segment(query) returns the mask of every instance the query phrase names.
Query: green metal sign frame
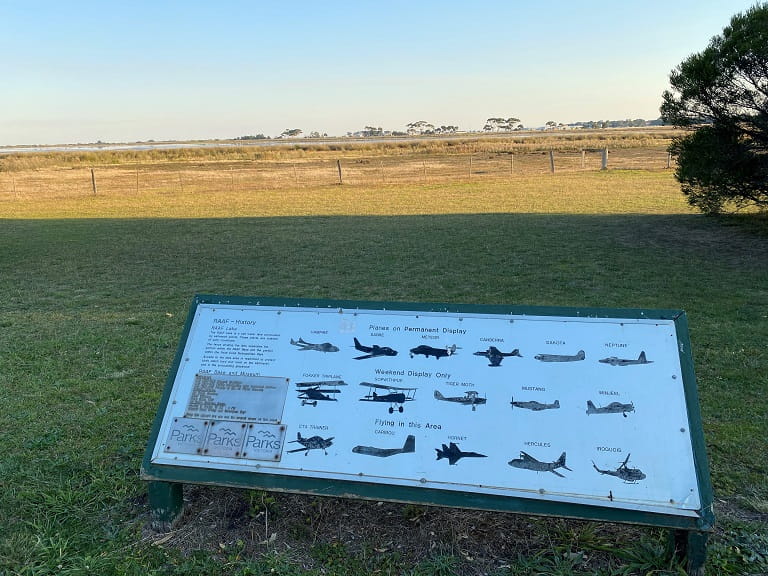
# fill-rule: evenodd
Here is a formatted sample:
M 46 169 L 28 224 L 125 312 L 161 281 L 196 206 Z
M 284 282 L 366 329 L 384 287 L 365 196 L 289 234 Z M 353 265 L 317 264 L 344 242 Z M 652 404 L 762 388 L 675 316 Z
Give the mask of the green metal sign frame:
M 496 511 L 654 526 L 672 529 L 687 550 L 689 573 L 702 573 L 707 536 L 714 528 L 712 492 L 686 315 L 680 310 L 620 309 L 472 305 L 460 304 L 382 302 L 246 297 L 199 294 L 194 297 L 152 428 L 141 470 L 141 477 L 149 482 L 149 496 L 155 528 L 168 529 L 181 514 L 183 484 L 208 484 L 325 496 L 344 497 Z M 675 326 L 693 459 L 700 500 L 700 509 L 688 516 L 574 503 L 427 488 L 262 473 L 256 474 L 245 471 L 152 463 L 152 456 L 170 400 L 174 381 L 180 366 L 197 308 L 202 304 L 296 308 L 430 312 L 461 314 L 484 314 L 547 317 L 664 320 L 673 322 Z

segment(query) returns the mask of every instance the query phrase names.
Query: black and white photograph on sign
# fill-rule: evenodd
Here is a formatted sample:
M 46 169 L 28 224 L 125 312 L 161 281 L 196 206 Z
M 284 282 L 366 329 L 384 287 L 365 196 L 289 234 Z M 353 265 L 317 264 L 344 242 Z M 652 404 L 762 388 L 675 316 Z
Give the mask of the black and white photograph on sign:
M 700 505 L 674 321 L 670 320 L 588 318 L 384 310 L 353 310 L 200 304 L 196 309 L 152 459 L 153 463 L 300 477 L 374 483 L 551 500 L 693 516 Z M 273 438 L 258 438 L 247 430 L 249 424 L 276 426 Z M 201 435 L 191 430 L 206 420 L 216 422 Z

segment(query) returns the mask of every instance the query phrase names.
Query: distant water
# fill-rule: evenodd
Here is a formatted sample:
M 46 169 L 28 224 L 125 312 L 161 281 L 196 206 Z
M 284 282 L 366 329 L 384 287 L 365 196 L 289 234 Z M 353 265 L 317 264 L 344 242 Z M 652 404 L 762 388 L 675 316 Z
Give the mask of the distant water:
M 284 139 L 279 138 L 236 141 L 212 141 L 187 143 L 183 142 L 151 142 L 112 144 L 82 144 L 60 145 L 20 146 L 10 146 L 0 147 L 0 154 L 55 152 L 137 151 L 172 149 L 257 146 L 314 146 L 346 144 L 409 142 L 419 140 L 428 141 L 430 137 L 408 136 L 387 136 L 385 137 L 340 137 Z M 472 133 L 459 133 L 451 135 L 435 136 L 435 140 L 454 140 L 480 136 L 498 136 L 498 134 Z M 515 138 L 530 138 L 530 134 L 514 133 Z
M 0 147 L 0 154 L 27 153 L 52 152 L 86 152 L 109 151 L 121 151 L 130 150 L 139 151 L 169 149 L 196 148 L 223 147 L 236 146 L 243 145 L 239 143 L 235 144 L 230 142 L 207 142 L 203 143 L 151 143 L 119 144 L 55 145 L 29 146 Z M 284 143 L 286 141 L 278 141 Z

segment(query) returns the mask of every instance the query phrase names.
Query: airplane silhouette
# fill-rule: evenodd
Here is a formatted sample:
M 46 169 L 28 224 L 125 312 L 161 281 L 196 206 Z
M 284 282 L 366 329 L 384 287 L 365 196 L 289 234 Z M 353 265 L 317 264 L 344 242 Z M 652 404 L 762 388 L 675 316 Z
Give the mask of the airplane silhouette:
M 369 388 L 369 393 L 359 400 L 369 402 L 390 403 L 388 411 L 391 415 L 397 406 L 398 412 L 402 413 L 404 410 L 403 404 L 408 401 L 413 401 L 414 399 L 416 388 L 406 388 L 366 382 L 361 382 L 360 385 Z M 376 393 L 376 390 L 384 390 L 388 392 L 384 394 Z
M 522 357 L 518 348 L 509 353 L 504 353 L 494 346 L 490 346 L 486 351 L 473 352 L 474 355 L 487 357 L 489 361 L 489 366 L 496 367 L 500 366 L 503 358 L 515 356 Z
M 427 358 L 433 356 L 437 359 L 455 354 L 457 347 L 455 344 L 445 348 L 436 348 L 425 345 L 421 345 L 414 348 L 410 349 L 410 357 L 412 358 L 416 355 L 423 355 Z
M 366 354 L 354 358 L 355 360 L 359 360 L 382 356 L 397 356 L 397 351 L 389 347 L 382 347 L 377 345 L 365 346 L 360 343 L 356 337 L 354 339 L 355 348 L 360 351 L 365 352 Z
M 310 350 L 322 352 L 338 352 L 339 348 L 334 345 L 330 343 L 313 344 L 305 341 L 300 337 L 298 341 L 291 339 L 290 343 L 298 347 L 300 351 L 306 351 Z
M 596 407 L 594 403 L 589 399 L 587 402 L 587 415 L 594 414 L 602 414 L 621 413 L 626 418 L 628 412 L 634 412 L 634 407 L 633 403 L 628 403 L 613 402 L 603 407 Z
M 600 363 L 604 363 L 613 366 L 621 366 L 634 365 L 654 363 L 652 361 L 648 361 L 646 358 L 645 352 L 641 351 L 639 356 L 636 360 L 634 359 L 624 359 L 614 356 L 598 360 Z
M 487 399 L 479 397 L 478 391 L 467 391 L 464 396 L 458 397 L 446 397 L 436 389 L 434 392 L 434 398 L 438 400 L 457 403 L 465 405 L 471 405 L 473 411 L 475 411 L 477 405 L 485 404 Z
M 541 403 L 536 401 L 514 401 L 513 398 L 510 403 L 514 407 L 522 408 L 527 409 L 534 411 L 539 411 L 551 409 L 559 409 L 560 405 L 559 400 L 555 400 L 554 402 L 549 404 L 545 403 Z
M 574 355 L 541 354 L 535 355 L 534 358 L 543 362 L 567 362 L 580 361 L 585 359 L 585 353 L 582 349 Z
M 531 456 L 525 452 L 521 451 L 520 458 L 509 461 L 509 465 L 517 468 L 530 470 L 538 472 L 551 472 L 560 477 L 565 478 L 562 474 L 556 471 L 557 468 L 562 468 L 569 471 L 573 471 L 566 466 L 566 454 L 564 451 L 559 458 L 553 462 L 542 462 Z
M 593 466 L 598 473 L 605 475 L 609 475 L 617 477 L 628 483 L 635 483 L 646 478 L 646 476 L 639 468 L 631 468 L 627 466 L 630 457 L 629 453 L 627 457 L 616 470 L 603 470 L 597 467 L 593 460 Z
M 353 453 L 379 457 L 387 457 L 398 454 L 415 452 L 415 435 L 408 435 L 402 448 L 380 448 L 376 447 L 359 445 L 354 447 L 352 450 Z
M 335 394 L 341 391 L 338 389 L 322 389 L 319 387 L 306 388 L 298 391 L 299 393 L 298 398 L 302 400 L 302 405 L 308 405 L 317 406 L 317 401 L 337 401 L 337 398 L 328 396 L 328 394 Z
M 442 444 L 442 449 L 435 449 L 437 453 L 436 461 L 444 458 L 448 459 L 450 465 L 455 465 L 459 459 L 466 457 L 488 457 L 485 455 L 474 452 L 462 452 L 455 443 L 451 442 L 447 447 L 446 444 Z
M 306 456 L 310 450 L 317 449 L 323 450 L 325 455 L 327 455 L 326 449 L 332 445 L 333 437 L 325 439 L 319 436 L 313 436 L 308 438 L 302 437 L 300 431 L 297 435 L 297 440 L 291 441 L 288 443 L 300 443 L 303 447 L 292 450 L 289 450 L 288 453 L 292 453 L 304 451 L 305 455 Z

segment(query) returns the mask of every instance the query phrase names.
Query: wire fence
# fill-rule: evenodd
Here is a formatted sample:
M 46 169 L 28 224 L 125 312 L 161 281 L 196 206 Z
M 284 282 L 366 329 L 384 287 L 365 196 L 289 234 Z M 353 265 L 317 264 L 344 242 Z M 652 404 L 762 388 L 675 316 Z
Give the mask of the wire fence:
M 366 186 L 494 180 L 600 170 L 671 170 L 676 166 L 664 147 L 649 148 L 587 149 L 568 152 L 558 151 L 530 152 L 500 152 L 468 154 L 434 154 L 399 156 L 343 157 L 337 159 L 308 157 L 291 160 L 260 160 L 103 165 L 99 166 L 34 169 L 0 173 L 0 198 L 7 200 L 40 196 L 65 198 L 86 194 L 104 195 L 150 193 L 202 193 L 208 191 L 251 191 L 319 187 L 335 185 Z

